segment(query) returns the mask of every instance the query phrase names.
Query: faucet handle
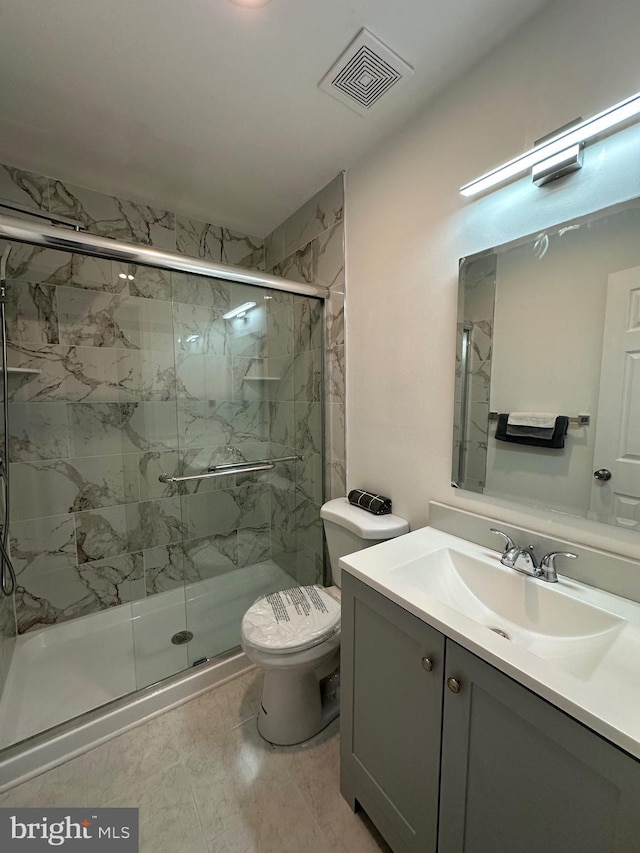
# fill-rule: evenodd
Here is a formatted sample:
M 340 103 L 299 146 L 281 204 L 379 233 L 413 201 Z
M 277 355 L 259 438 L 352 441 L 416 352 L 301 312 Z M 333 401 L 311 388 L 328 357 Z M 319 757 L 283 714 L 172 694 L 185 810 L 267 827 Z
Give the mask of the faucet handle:
M 540 564 L 544 580 L 548 582 L 557 582 L 558 580 L 555 563 L 555 559 L 558 557 L 563 557 L 571 559 L 577 559 L 579 556 L 571 552 L 559 552 L 550 552 L 543 557 Z
M 498 529 L 494 528 L 490 528 L 490 532 L 498 535 L 502 537 L 505 541 L 504 553 L 517 548 L 518 547 L 511 537 L 502 531 Z

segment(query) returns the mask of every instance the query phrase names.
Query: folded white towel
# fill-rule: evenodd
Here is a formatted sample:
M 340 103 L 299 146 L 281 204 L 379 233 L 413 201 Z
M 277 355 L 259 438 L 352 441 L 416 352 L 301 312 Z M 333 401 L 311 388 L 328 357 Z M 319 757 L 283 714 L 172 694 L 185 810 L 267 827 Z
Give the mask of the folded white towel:
M 557 417 L 558 413 L 530 412 L 511 412 L 508 418 L 508 425 L 513 426 L 523 426 L 534 427 L 542 429 L 551 429 L 555 427 Z

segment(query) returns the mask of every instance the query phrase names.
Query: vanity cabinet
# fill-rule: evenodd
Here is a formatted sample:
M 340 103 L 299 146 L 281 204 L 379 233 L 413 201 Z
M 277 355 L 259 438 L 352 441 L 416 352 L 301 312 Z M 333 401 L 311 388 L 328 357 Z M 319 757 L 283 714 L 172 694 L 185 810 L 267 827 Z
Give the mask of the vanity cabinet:
M 341 638 L 341 791 L 354 811 L 357 799 L 396 853 L 436 851 L 437 835 L 445 639 L 442 634 L 343 571 Z
M 637 853 L 640 849 L 640 763 L 560 710 L 455 643 L 447 639 L 446 650 L 441 777 L 439 853 L 590 853 Z M 448 688 L 450 678 L 461 688 L 456 694 Z
M 341 788 L 352 809 L 358 801 L 396 853 L 637 853 L 640 849 L 640 762 L 344 571 L 342 595 L 342 663 Z

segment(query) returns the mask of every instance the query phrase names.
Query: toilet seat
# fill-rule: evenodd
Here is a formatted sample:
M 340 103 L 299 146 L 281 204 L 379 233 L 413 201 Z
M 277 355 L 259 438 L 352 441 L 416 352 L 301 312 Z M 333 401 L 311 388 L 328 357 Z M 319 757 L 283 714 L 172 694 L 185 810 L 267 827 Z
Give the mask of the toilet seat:
M 258 651 L 276 655 L 300 652 L 321 644 L 340 632 L 340 604 L 320 586 L 296 587 L 269 594 L 258 599 L 246 613 L 242 621 L 242 634 L 243 644 Z

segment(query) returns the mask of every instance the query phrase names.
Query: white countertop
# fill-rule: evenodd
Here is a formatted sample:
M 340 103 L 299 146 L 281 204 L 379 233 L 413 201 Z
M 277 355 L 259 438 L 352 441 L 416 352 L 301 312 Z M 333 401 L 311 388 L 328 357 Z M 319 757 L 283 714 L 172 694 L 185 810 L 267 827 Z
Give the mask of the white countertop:
M 342 569 L 367 584 L 481 658 L 631 754 L 640 760 L 640 604 L 560 576 L 558 584 L 549 584 L 499 566 L 500 553 L 426 526 L 416 531 L 342 558 L 340 562 Z M 579 676 L 567 671 L 553 661 L 541 657 L 514 641 L 506 640 L 481 623 L 446 604 L 435 595 L 421 588 L 419 583 L 408 583 L 403 568 L 424 560 L 444 548 L 450 549 L 484 560 L 494 561 L 499 568 L 514 575 L 524 597 L 537 594 L 534 585 L 542 585 L 560 596 L 567 596 L 618 616 L 625 622 L 610 635 L 611 639 L 593 667 L 588 667 Z

